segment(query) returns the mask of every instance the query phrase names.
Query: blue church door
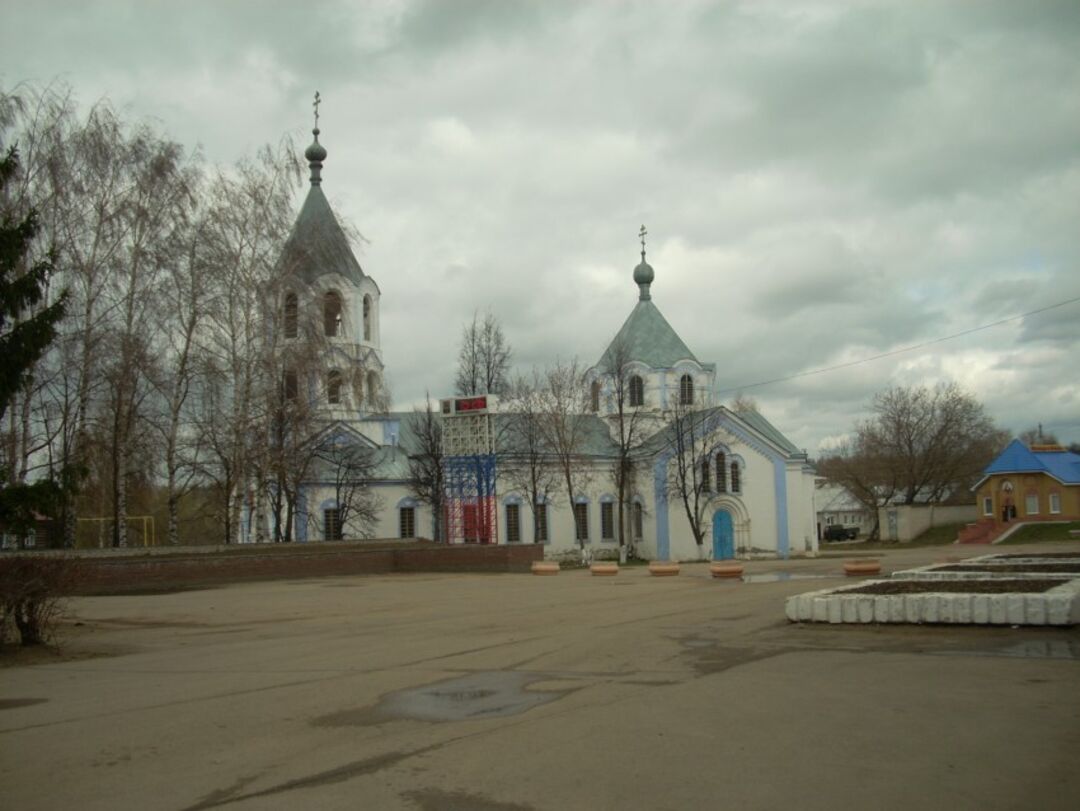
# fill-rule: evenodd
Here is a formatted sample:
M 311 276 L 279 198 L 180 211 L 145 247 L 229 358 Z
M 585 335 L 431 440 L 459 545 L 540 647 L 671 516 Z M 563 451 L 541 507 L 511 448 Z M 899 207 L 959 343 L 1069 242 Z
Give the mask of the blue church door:
M 734 559 L 734 538 L 733 523 L 731 514 L 724 510 L 717 510 L 713 518 L 713 560 Z

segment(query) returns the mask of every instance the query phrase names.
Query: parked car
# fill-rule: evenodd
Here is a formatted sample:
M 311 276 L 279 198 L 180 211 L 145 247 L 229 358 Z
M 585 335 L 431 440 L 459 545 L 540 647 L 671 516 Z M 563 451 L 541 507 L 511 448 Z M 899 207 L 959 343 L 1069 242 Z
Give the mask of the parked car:
M 852 539 L 856 539 L 858 535 L 858 527 L 847 527 L 837 524 L 833 524 L 825 527 L 823 533 L 823 539 L 827 541 L 832 541 Z

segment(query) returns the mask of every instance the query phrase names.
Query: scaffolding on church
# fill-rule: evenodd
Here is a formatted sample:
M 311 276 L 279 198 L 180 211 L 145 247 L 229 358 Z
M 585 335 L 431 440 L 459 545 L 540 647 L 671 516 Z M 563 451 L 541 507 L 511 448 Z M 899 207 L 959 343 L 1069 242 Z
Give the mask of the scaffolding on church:
M 495 451 L 490 409 L 494 405 L 493 398 L 485 396 L 443 400 L 441 404 L 445 500 L 446 539 L 448 543 L 467 543 L 494 544 L 498 542 Z

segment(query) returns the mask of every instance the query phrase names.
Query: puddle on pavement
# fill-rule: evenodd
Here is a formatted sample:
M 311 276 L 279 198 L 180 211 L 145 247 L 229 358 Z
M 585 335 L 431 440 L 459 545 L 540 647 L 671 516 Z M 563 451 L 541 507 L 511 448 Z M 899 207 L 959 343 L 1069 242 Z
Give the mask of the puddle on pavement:
M 990 648 L 976 649 L 963 649 L 944 651 L 929 651 L 935 655 L 993 656 L 1000 657 L 1038 659 L 1080 660 L 1080 640 L 1056 639 L 1035 639 Z
M 776 572 L 772 573 L 744 574 L 741 578 L 743 582 L 752 583 L 767 583 L 806 580 L 837 579 L 838 575 L 834 574 L 806 574 L 783 572 Z
M 388 694 L 374 707 L 338 713 L 315 720 L 314 724 L 331 726 L 376 724 L 391 720 L 407 719 L 434 722 L 472 720 L 512 716 L 560 698 L 574 691 L 578 687 L 555 687 L 549 674 L 512 671 L 486 671 Z M 531 686 L 542 686 L 548 689 L 525 689 Z

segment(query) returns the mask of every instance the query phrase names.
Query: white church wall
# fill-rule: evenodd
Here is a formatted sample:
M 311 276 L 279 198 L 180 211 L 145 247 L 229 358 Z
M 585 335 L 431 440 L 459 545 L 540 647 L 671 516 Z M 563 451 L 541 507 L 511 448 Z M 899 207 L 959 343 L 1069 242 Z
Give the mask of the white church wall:
M 818 547 L 816 527 L 816 514 L 814 508 L 814 474 L 806 471 L 803 461 L 789 463 L 786 473 L 787 488 L 789 493 L 788 502 L 789 536 L 790 554 L 795 555 L 816 554 Z

